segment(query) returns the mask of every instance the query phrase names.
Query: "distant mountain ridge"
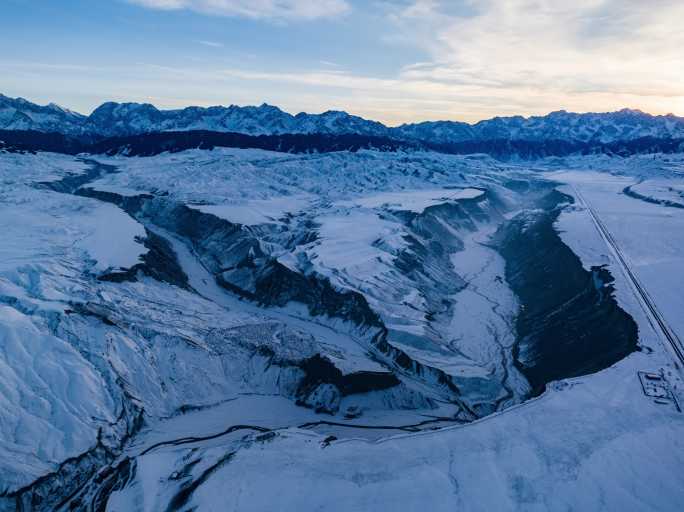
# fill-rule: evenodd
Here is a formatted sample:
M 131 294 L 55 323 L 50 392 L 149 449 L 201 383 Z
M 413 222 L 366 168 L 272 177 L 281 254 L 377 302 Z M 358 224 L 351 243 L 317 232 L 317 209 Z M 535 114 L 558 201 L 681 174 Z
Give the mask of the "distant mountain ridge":
M 28 130 L 88 138 L 121 137 L 159 132 L 204 131 L 238 133 L 248 135 L 318 134 L 335 135 L 350 134 L 410 141 L 424 141 L 433 144 L 452 144 L 477 141 L 521 140 L 535 142 L 552 141 L 565 141 L 573 143 L 610 143 L 644 138 L 667 139 L 684 138 L 684 118 L 669 114 L 656 116 L 636 110 L 625 109 L 615 112 L 582 114 L 558 111 L 543 116 L 521 117 L 497 117 L 472 124 L 454 121 L 421 122 L 394 127 L 339 111 L 328 111 L 321 114 L 300 113 L 293 116 L 272 105 L 241 107 L 237 106 L 191 107 L 173 110 L 160 110 L 151 104 L 107 102 L 98 107 L 88 117 L 52 104 L 40 106 L 21 98 L 10 98 L 0 94 L 0 130 Z
M 79 134 L 83 132 L 82 127 L 88 117 L 63 108 L 53 103 L 43 106 L 32 103 L 22 98 L 8 98 L 0 93 L 0 128 L 10 130 L 31 130 L 49 132 L 55 132 L 67 134 Z

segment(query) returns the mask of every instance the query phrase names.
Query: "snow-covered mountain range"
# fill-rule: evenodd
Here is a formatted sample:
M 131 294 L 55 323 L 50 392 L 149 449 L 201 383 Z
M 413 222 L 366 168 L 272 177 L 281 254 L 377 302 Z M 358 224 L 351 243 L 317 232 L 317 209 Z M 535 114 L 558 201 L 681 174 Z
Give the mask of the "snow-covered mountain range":
M 43 106 L 32 103 L 22 98 L 13 99 L 0 94 L 0 128 L 10 130 L 33 130 L 47 132 L 55 132 L 73 134 L 79 134 L 83 133 L 82 127 L 87 117 L 63 108 L 53 103 Z
M 414 141 L 427 141 L 434 144 L 446 144 L 471 141 L 512 140 L 539 141 L 560 140 L 564 141 L 606 143 L 650 137 L 664 139 L 684 137 L 684 119 L 673 115 L 655 116 L 636 110 L 623 109 L 617 112 L 582 114 L 559 111 L 543 116 L 521 117 L 498 117 L 473 124 L 453 121 L 425 122 L 392 127 L 340 111 L 328 111 L 321 114 L 300 113 L 293 115 L 271 105 L 241 107 L 237 106 L 191 107 L 175 110 L 160 110 L 151 104 L 107 102 L 98 107 L 88 117 L 52 104 L 40 106 L 21 98 L 15 99 L 0 95 L 0 130 L 32 130 L 44 132 L 55 132 L 73 136 L 127 136 L 155 132 L 200 130 L 241 133 L 251 135 L 305 134 L 354 134 Z

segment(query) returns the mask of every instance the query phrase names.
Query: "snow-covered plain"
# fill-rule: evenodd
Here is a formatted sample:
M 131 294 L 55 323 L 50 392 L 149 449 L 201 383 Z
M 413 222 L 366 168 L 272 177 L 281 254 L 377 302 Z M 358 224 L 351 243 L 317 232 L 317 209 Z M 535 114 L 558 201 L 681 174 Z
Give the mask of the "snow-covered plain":
M 390 508 L 398 510 L 498 510 L 646 510 L 677 511 L 684 497 L 678 471 L 684 462 L 681 433 L 684 426 L 680 413 L 653 403 L 642 395 L 634 369 L 655 364 L 655 359 L 638 356 L 598 375 L 573 382 L 530 403 L 470 425 L 431 432 L 399 435 L 376 441 L 357 439 L 341 440 L 326 446 L 321 436 L 293 428 L 265 441 L 253 436 L 226 440 L 222 446 L 196 450 L 174 447 L 140 457 L 139 476 L 128 489 L 114 494 L 110 510 L 155 510 L 165 505 L 176 484 L 171 475 L 193 460 L 203 460 L 194 477 L 218 461 L 223 461 L 193 496 L 191 503 L 200 510 L 263 510 L 277 503 L 284 509 L 368 510 Z M 141 496 L 146 498 L 145 506 L 135 505 Z
M 626 187 L 639 183 L 633 176 L 616 176 L 593 172 L 570 171 L 550 174 L 551 179 L 568 184 L 567 193 L 577 195 L 595 210 L 614 237 L 630 267 L 664 316 L 667 323 L 680 339 L 684 339 L 684 292 L 684 209 L 653 203 L 629 196 L 623 193 Z M 611 267 L 611 258 L 608 248 L 598 240 L 599 235 L 581 203 L 561 216 L 558 226 L 564 238 L 588 266 L 607 264 Z M 619 268 L 614 268 L 612 273 L 620 282 L 617 296 L 627 303 L 631 298 L 629 285 Z M 651 189 L 641 186 L 640 190 L 646 195 Z M 653 197 L 663 189 L 657 187 L 654 195 L 649 194 L 645 197 Z
M 96 158 L 118 169 L 85 186 L 130 197 L 144 194 L 185 205 L 223 221 L 256 240 L 261 251 L 302 276 L 327 278 L 335 291 L 360 293 L 388 330 L 388 342 L 419 363 L 456 378 L 465 403 L 484 417 L 465 423 L 461 401 L 450 401 L 433 377 L 399 367 L 369 343 L 376 330 L 324 315 L 312 315 L 301 303 L 267 308 L 218 286 L 197 245 L 142 216 L 136 220 L 115 204 L 50 190 L 38 184 L 87 170 L 86 162 L 66 156 L 0 154 L 0 391 L 0 493 L 0 510 L 13 506 L 13 492 L 59 469 L 60 463 L 102 443 L 116 455 L 100 462 L 104 469 L 75 495 L 85 503 L 116 476 L 106 510 L 318 510 L 678 510 L 684 502 L 680 474 L 684 464 L 684 416 L 671 400 L 661 403 L 643 394 L 638 371 L 662 372 L 676 395 L 681 392 L 681 375 L 586 211 L 585 200 L 601 216 L 672 328 L 681 335 L 684 210 L 623 195 L 630 184 L 646 195 L 662 189 L 662 179 L 678 191 L 682 163 L 675 157 L 619 159 L 600 157 L 505 165 L 487 158 L 375 152 L 291 155 L 252 150 L 187 151 L 150 158 Z M 507 182 L 531 182 L 555 180 L 562 191 L 579 199 L 559 217 L 555 227 L 586 267 L 606 264 L 615 278 L 618 302 L 638 322 L 643 350 L 596 374 L 553 383 L 542 396 L 526 401 L 529 387 L 511 359 L 518 302 L 505 280 L 505 262 L 488 241 L 499 225 L 525 204 Z M 340 412 L 324 415 L 298 402 L 305 359 L 322 354 L 346 377 L 360 371 L 396 374 L 401 385 L 337 397 Z M 97 279 L 108 272 L 130 268 L 146 253 L 144 228 L 166 240 L 188 280 L 183 288 L 139 274 L 135 281 L 114 282 Z M 445 249 L 440 258 L 421 251 L 437 239 Z M 134 430 L 127 421 L 138 411 L 146 422 Z M 120 475 L 124 462 L 135 469 Z

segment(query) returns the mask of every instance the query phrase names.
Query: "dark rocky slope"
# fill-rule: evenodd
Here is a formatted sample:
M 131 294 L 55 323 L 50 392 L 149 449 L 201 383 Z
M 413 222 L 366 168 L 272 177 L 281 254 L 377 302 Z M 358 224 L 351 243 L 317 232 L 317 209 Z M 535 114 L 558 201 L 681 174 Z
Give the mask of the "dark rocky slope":
M 580 260 L 561 239 L 554 227 L 562 203 L 572 202 L 572 198 L 553 189 L 536 203 L 540 210 L 532 210 L 519 215 L 499 231 L 498 239 L 499 250 L 506 260 L 506 278 L 519 299 L 521 306 L 516 325 L 519 339 L 515 353 L 516 364 L 529 381 L 537 394 L 543 391 L 546 384 L 552 381 L 592 373 L 610 366 L 637 349 L 638 335 L 637 326 L 632 317 L 619 307 L 613 293 L 612 277 L 606 268 L 594 267 L 589 271 L 584 269 Z

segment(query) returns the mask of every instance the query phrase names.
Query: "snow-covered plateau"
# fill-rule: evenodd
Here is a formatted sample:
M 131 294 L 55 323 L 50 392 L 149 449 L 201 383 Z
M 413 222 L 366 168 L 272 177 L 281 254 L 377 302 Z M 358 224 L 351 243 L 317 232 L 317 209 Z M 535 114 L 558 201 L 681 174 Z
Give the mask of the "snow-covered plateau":
M 461 156 L 419 151 L 349 151 L 309 154 L 221 148 L 140 157 L 0 152 L 0 510 L 176 511 L 351 510 L 576 510 L 675 511 L 684 508 L 684 386 L 682 379 L 684 323 L 684 159 L 683 155 L 583 156 L 504 163 L 482 155 Z M 83 117 L 53 106 L 50 112 L 80 126 Z

